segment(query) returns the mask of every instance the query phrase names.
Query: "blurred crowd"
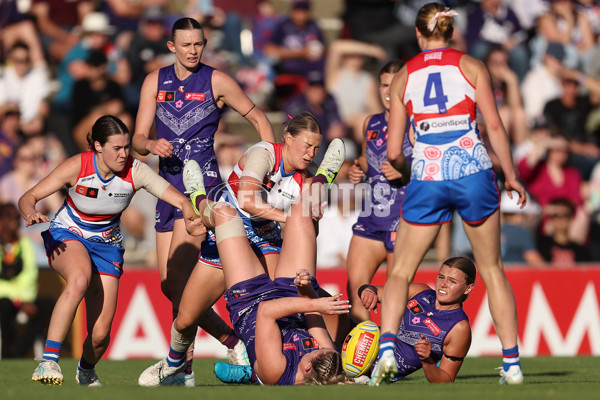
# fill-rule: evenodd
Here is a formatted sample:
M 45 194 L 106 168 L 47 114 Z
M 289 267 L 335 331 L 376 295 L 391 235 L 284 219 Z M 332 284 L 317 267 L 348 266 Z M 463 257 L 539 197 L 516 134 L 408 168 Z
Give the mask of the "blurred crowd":
M 173 55 L 167 47 L 171 24 L 182 16 L 193 16 L 203 25 L 208 42 L 202 61 L 234 77 L 257 106 L 268 113 L 277 135 L 287 117 L 307 110 L 316 116 L 324 132 L 323 152 L 334 137 L 345 140 L 349 166 L 361 152 L 365 116 L 383 111 L 378 99 L 376 72 L 383 63 L 394 58 L 407 60 L 419 52 L 414 32 L 414 16 L 425 0 L 341 0 L 322 2 L 303 0 L 41 0 L 0 0 L 0 203 L 16 203 L 21 195 L 67 157 L 87 148 L 86 136 L 96 118 L 113 113 L 125 122 L 133 133 L 141 86 L 147 73 L 173 62 Z M 594 0 L 449 0 L 440 2 L 459 11 L 452 46 L 482 60 L 490 71 L 496 102 L 511 140 L 515 164 L 532 200 L 523 210 L 504 192 L 501 201 L 504 262 L 550 267 L 562 264 L 600 261 L 600 1 Z M 342 189 L 322 220 L 318 265 L 344 266 L 351 231 L 360 207 L 360 191 Z M 123 216 L 127 264 L 155 266 L 154 201 L 141 190 Z M 225 179 L 252 139 L 240 133 L 234 118 L 224 118 L 214 144 L 222 173 Z M 432 257 L 438 259 L 470 252 L 457 222 Z M 32 241 L 38 266 L 47 266 L 39 232 L 47 228 L 43 225 L 35 229 L 21 229 L 21 235 Z M 51 217 L 65 201 L 58 194 L 40 203 Z M 158 164 L 154 157 L 139 157 L 152 166 Z M 486 140 L 486 126 L 479 124 L 480 134 Z M 343 169 L 337 182 L 348 182 Z

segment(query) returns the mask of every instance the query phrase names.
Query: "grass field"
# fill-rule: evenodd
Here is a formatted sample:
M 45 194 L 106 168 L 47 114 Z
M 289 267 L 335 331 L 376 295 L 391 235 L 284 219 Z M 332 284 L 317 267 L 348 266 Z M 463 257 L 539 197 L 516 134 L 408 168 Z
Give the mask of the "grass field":
M 557 399 L 578 400 L 600 398 L 600 357 L 556 358 L 552 357 L 522 358 L 522 364 L 526 375 L 526 384 L 521 386 L 501 386 L 497 384 L 498 376 L 494 368 L 499 365 L 500 358 L 467 358 L 454 384 L 432 385 L 426 382 L 423 373 L 419 371 L 401 383 L 375 388 L 359 385 L 330 386 L 326 387 L 307 386 L 301 387 L 263 387 L 256 385 L 223 385 L 213 374 L 214 359 L 197 359 L 194 363 L 197 388 L 172 387 L 142 388 L 137 386 L 137 378 L 141 371 L 151 364 L 152 360 L 102 361 L 97 368 L 98 374 L 104 386 L 100 388 L 79 387 L 74 380 L 76 360 L 60 360 L 66 382 L 61 386 L 44 386 L 30 380 L 31 375 L 38 362 L 31 360 L 0 360 L 0 399 L 65 399 L 106 400 L 129 399 L 135 400 L 172 399 L 230 399 L 241 400 L 258 399 L 265 400 L 366 399 L 371 400 L 388 399 L 458 399 L 473 400 L 514 399 L 541 400 Z

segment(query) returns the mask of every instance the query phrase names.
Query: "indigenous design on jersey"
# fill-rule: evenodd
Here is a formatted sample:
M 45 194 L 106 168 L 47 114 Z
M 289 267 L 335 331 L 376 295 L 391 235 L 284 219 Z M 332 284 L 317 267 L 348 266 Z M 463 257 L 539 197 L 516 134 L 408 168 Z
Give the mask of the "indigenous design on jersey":
M 81 169 L 76 183 L 68 188 L 67 197 L 65 203 L 57 213 L 50 225 L 50 229 L 63 228 L 68 230 L 84 239 L 94 242 L 109 244 L 120 247 L 122 239 L 119 227 L 119 222 L 122 211 L 127 208 L 136 190 L 133 183 L 133 165 L 139 161 L 129 157 L 122 172 L 106 180 L 102 179 L 98 172 L 96 164 L 96 154 L 92 151 L 81 153 Z
M 369 186 L 368 198 L 363 201 L 362 211 L 358 219 L 357 224 L 366 230 L 373 231 L 390 231 L 400 217 L 400 205 L 405 193 L 405 188 L 400 180 L 391 182 L 387 180 L 381 170 L 383 163 L 388 160 L 387 155 L 388 127 L 384 112 L 372 116 L 367 125 L 365 135 L 365 154 L 368 165 L 368 169 L 366 173 L 366 182 Z M 408 160 L 412 155 L 412 146 L 406 132 L 403 144 L 403 152 Z
M 157 138 L 163 138 L 169 141 L 174 147 L 173 155 L 168 158 L 159 158 L 159 173 L 183 193 L 185 189 L 182 182 L 181 175 L 185 162 L 193 158 L 198 162 L 203 172 L 205 185 L 210 186 L 220 183 L 218 167 L 214 150 L 214 136 L 223 110 L 217 106 L 213 93 L 211 80 L 214 68 L 200 63 L 199 69 L 184 80 L 179 80 L 172 65 L 159 69 L 156 105 L 156 116 Z
M 415 133 L 415 140 L 411 178 L 417 180 L 455 180 L 491 168 L 492 164 L 479 135 L 476 120 L 475 88 L 464 76 L 459 65 L 460 59 L 464 53 L 452 49 L 445 48 L 425 51 L 416 56 L 407 63 L 407 80 L 403 100 Z
M 309 333 L 306 328 L 306 324 L 304 318 L 301 314 L 296 314 L 292 316 L 283 318 L 277 321 L 282 333 L 283 347 L 283 353 L 287 362 L 287 367 L 277 383 L 279 385 L 294 385 L 297 371 L 300 361 L 304 355 L 319 349 L 318 343 Z
M 456 324 L 464 320 L 468 321 L 468 318 L 462 307 L 451 310 L 439 310 L 435 308 L 436 296 L 435 290 L 429 289 L 419 293 L 411 298 L 407 305 L 407 309 L 404 314 L 398 334 L 395 355 L 399 370 L 395 381 L 421 368 L 423 364 L 414 348 L 414 344 L 421 339 L 421 335 L 425 335 L 427 340 L 431 341 L 431 356 L 436 363 L 441 359 L 443 352 L 443 344 L 447 335 Z
M 286 174 L 284 170 L 282 154 L 282 150 L 284 143 L 275 144 L 263 141 L 256 144 L 246 151 L 246 154 L 254 148 L 259 147 L 265 148 L 273 155 L 275 162 L 273 169 L 267 174 L 263 181 L 263 189 L 260 193 L 264 201 L 273 207 L 281 210 L 286 211 L 295 203 L 301 193 L 304 178 L 302 172 L 295 170 Z M 240 209 L 237 199 L 239 184 L 239 180 L 243 173 L 243 169 L 238 162 L 234 167 L 233 171 L 228 179 L 227 186 L 234 195 L 232 199 L 236 208 L 245 216 L 251 217 L 251 215 Z M 252 219 L 257 219 L 253 215 Z

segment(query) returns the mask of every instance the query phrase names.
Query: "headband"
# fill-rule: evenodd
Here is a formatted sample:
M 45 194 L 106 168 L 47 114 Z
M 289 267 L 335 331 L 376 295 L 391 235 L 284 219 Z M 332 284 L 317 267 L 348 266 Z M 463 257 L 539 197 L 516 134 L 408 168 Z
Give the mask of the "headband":
M 445 8 L 445 10 L 440 12 L 437 12 L 432 19 L 428 22 L 427 27 L 430 32 L 433 32 L 435 29 L 438 21 L 440 17 L 454 17 L 460 15 L 456 11 L 449 8 Z

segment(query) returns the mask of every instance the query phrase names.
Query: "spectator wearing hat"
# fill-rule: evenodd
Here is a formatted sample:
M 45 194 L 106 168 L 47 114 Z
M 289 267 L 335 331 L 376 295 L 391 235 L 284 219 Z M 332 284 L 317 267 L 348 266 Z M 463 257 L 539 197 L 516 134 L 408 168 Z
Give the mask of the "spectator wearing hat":
M 503 263 L 507 264 L 516 263 L 525 263 L 531 265 L 540 265 L 545 263 L 544 259 L 538 251 L 535 240 L 529 221 L 529 216 L 539 212 L 539 208 L 534 202 L 530 202 L 523 208 L 516 204 L 516 199 L 511 199 L 506 191 L 503 191 L 501 195 L 501 202 L 500 206 L 501 216 L 501 252 Z
M 311 16 L 310 11 L 310 0 L 293 0 L 290 15 L 279 23 L 275 29 L 270 43 L 265 46 L 264 54 L 276 62 L 276 68 L 279 73 L 293 74 L 307 77 L 311 71 L 323 71 L 325 59 L 325 43 L 323 33 Z
M 73 89 L 76 81 L 87 78 L 89 70 L 86 61 L 91 51 L 100 50 L 108 57 L 108 74 L 118 83 L 123 85 L 128 82 L 130 74 L 128 64 L 110 40 L 110 36 L 115 32 L 114 26 L 110 25 L 106 14 L 99 12 L 91 12 L 84 17 L 80 30 L 80 39 L 58 66 L 57 77 L 60 84 L 60 89 L 53 98 L 51 115 L 49 121 L 49 129 L 55 133 L 62 141 L 68 154 L 72 155 L 78 152 L 78 147 L 74 144 L 71 134 L 72 125 L 69 115 L 73 109 Z

